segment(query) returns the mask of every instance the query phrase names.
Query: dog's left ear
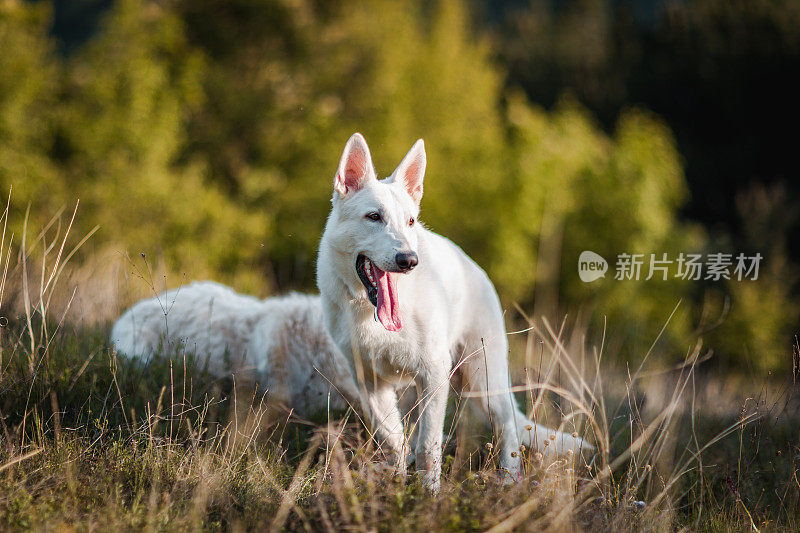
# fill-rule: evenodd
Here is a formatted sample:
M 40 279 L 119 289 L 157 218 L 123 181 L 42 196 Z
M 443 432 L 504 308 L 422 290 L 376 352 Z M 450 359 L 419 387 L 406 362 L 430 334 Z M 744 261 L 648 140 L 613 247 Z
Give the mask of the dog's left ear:
M 419 207 L 423 193 L 423 181 L 426 168 L 426 154 L 423 140 L 419 138 L 406 155 L 393 174 L 394 178 L 404 185 L 408 193 Z

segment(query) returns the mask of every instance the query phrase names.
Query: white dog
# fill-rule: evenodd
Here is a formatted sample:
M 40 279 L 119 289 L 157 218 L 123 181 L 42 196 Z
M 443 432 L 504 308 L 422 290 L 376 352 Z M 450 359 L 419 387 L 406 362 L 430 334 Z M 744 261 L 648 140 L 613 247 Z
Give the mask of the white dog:
M 319 297 L 296 294 L 262 300 L 237 294 L 231 289 L 213 282 L 197 282 L 139 302 L 124 313 L 112 327 L 111 341 L 118 351 L 132 356 L 147 357 L 161 350 L 170 355 L 179 350 L 198 356 L 201 364 L 207 362 L 209 372 L 219 377 L 230 376 L 233 372 L 256 380 L 268 390 L 268 396 L 276 403 L 283 404 L 300 417 L 320 416 L 328 409 L 343 410 L 349 405 L 360 410 L 359 392 L 349 370 L 349 366 L 331 342 L 324 328 Z
M 457 369 L 463 386 L 478 396 L 473 404 L 490 419 L 501 442 L 501 466 L 515 479 L 520 476 L 521 462 L 517 451 L 522 443 L 542 442 L 554 435 L 554 451 L 592 449 L 582 439 L 534 425 L 519 409 L 509 389 L 508 348 L 503 315 L 495 289 L 483 270 L 452 242 L 426 229 L 418 220 L 427 158 L 422 140 L 417 141 L 391 176 L 378 181 L 365 139 L 358 132 L 348 140 L 335 175 L 332 207 L 319 248 L 317 282 L 321 293 L 325 326 L 349 363 L 365 394 L 365 406 L 377 437 L 391 449 L 399 469 L 403 470 L 408 446 L 395 391 L 398 386 L 413 380 L 420 400 L 416 460 L 426 486 L 436 491 L 440 485 L 443 427 L 450 380 Z

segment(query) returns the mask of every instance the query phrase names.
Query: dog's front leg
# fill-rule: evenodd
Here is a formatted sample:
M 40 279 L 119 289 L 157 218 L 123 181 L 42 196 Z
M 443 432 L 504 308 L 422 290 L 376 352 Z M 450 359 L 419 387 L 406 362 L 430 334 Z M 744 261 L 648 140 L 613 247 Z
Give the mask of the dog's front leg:
M 419 374 L 416 380 L 419 398 L 419 422 L 416 460 L 417 464 L 417 469 L 421 471 L 424 485 L 433 491 L 439 491 L 442 466 L 442 439 L 447 401 L 449 390 L 449 369 L 442 368 L 437 371 Z
M 370 411 L 370 422 L 378 444 L 382 446 L 400 475 L 406 475 L 408 446 L 403 429 L 402 420 L 398 404 L 397 396 L 393 385 L 385 383 L 379 383 L 367 392 L 367 401 Z

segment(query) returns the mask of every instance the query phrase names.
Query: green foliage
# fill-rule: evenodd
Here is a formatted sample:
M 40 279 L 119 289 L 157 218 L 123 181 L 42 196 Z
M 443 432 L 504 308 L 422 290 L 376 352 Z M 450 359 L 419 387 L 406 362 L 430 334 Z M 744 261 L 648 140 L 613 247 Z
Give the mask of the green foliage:
M 740 195 L 737 202 L 737 212 L 745 228 L 743 239 L 751 253 L 759 252 L 764 256 L 757 280 L 743 283 L 732 280 L 709 295 L 707 315 L 721 317 L 720 323 L 708 333 L 712 344 L 726 354 L 737 354 L 736 359 L 724 361 L 730 365 L 738 364 L 759 372 L 797 372 L 797 354 L 791 349 L 797 342 L 796 324 L 800 321 L 800 314 L 792 290 L 798 283 L 798 269 L 788 258 L 790 228 L 796 223 L 798 214 L 792 208 L 784 186 L 778 185 L 768 188 L 756 185 L 746 194 Z
M 210 57 L 209 73 L 204 82 L 210 105 L 204 106 L 192 122 L 190 153 L 207 161 L 216 178 L 227 187 L 238 202 L 275 215 L 266 256 L 281 284 L 313 284 L 313 264 L 318 240 L 329 206 L 332 178 L 343 144 L 353 131 L 362 130 L 371 146 L 379 174 L 388 176 L 417 137 L 426 139 L 429 163 L 425 203 L 425 221 L 465 245 L 482 260 L 487 260 L 487 239 L 500 221 L 492 216 L 494 194 L 503 181 L 503 135 L 496 107 L 501 82 L 488 58 L 488 47 L 473 42 L 464 7 L 459 1 L 443 1 L 429 8 L 388 1 L 352 4 L 334 14 L 305 3 L 273 2 L 230 4 L 219 14 L 220 23 L 207 24 L 209 7 L 195 2 L 183 5 L 192 41 Z M 465 218 L 459 214 L 466 209 L 484 215 Z M 234 29 L 239 37 L 236 41 L 223 38 Z M 253 55 L 253 50 L 265 50 L 265 55 Z
M 186 125 L 189 115 L 204 99 L 202 90 L 203 58 L 189 47 L 185 39 L 182 20 L 156 5 L 132 0 L 123 0 L 115 5 L 98 35 L 70 59 L 66 67 L 64 104 L 59 122 L 66 178 L 84 202 L 84 223 L 102 225 L 102 240 L 121 245 L 132 253 L 143 252 L 161 256 L 171 268 L 189 269 L 196 276 L 251 266 L 269 224 L 266 214 L 248 210 L 237 205 L 214 184 L 204 178 L 202 162 L 180 159 L 186 140 Z
M 589 311 L 598 332 L 605 319 L 628 348 L 621 355 L 636 358 L 641 344 L 652 341 L 680 300 L 684 302 L 680 315 L 668 325 L 666 338 L 677 358 L 691 341 L 692 321 L 699 317 L 700 288 L 681 281 L 615 282 L 611 275 L 590 285 L 579 282 L 575 269 L 579 252 L 590 249 L 612 260 L 619 253 L 671 254 L 702 249 L 704 233 L 676 217 L 688 196 L 681 159 L 669 128 L 654 114 L 638 108 L 624 110 L 609 135 L 586 109 L 567 96 L 551 111 L 541 110 L 504 84 L 489 43 L 476 35 L 463 0 L 441 0 L 431 4 L 395 0 L 326 4 L 280 0 L 156 3 L 143 0 L 118 0 L 105 15 L 96 34 L 65 57 L 56 56 L 47 33 L 48 13 L 46 4 L 7 2 L 0 7 L 0 66 L 5 75 L 0 82 L 0 187 L 13 185 L 11 229 L 19 235 L 26 206 L 31 203 L 31 235 L 47 222 L 41 214 L 82 200 L 75 236 L 101 226 L 78 259 L 90 264 L 98 251 L 147 256 L 165 273 L 186 273 L 187 278 L 211 277 L 259 294 L 286 288 L 313 289 L 315 251 L 329 207 L 332 175 L 344 143 L 353 130 L 363 132 L 372 148 L 378 173 L 387 176 L 416 138 L 424 137 L 429 160 L 422 219 L 434 230 L 448 236 L 490 272 L 509 310 L 514 302 L 556 321 L 575 310 Z M 756 313 L 763 324 L 751 325 L 747 338 L 725 346 L 734 356 L 757 339 L 785 334 L 786 324 L 776 313 Z M 778 289 L 752 287 L 734 300 L 763 302 Z
M 527 303 L 535 284 L 542 299 L 548 299 L 548 290 L 562 297 L 562 314 L 578 303 L 593 312 L 595 325 L 602 326 L 604 318 L 631 343 L 628 349 L 641 351 L 636 342 L 652 342 L 678 303 L 692 295 L 692 283 L 671 277 L 666 282 L 658 276 L 643 282 L 649 271 L 643 266 L 641 281 L 614 281 L 614 260 L 619 253 L 655 253 L 658 259 L 664 252 L 674 259 L 679 252 L 696 250 L 702 243 L 702 232 L 676 220 L 674 215 L 686 194 L 678 154 L 670 132 L 657 118 L 642 110 L 629 110 L 620 117 L 614 136 L 608 136 L 595 124 L 586 110 L 569 98 L 562 101 L 551 114 L 530 106 L 517 94 L 509 99 L 507 113 L 512 135 L 514 189 L 512 206 L 504 218 L 492 276 L 506 296 Z M 577 275 L 578 257 L 583 250 L 592 250 L 610 261 L 606 277 L 590 284 L 581 282 Z M 672 321 L 667 331 L 678 359 L 689 336 L 689 320 Z M 552 321 L 554 308 L 540 308 Z
M 798 312 L 783 282 L 767 274 L 757 281 L 742 283 L 730 282 L 725 293 L 716 292 L 710 300 L 712 311 L 724 318 L 719 328 L 711 333 L 711 344 L 724 354 L 741 354 L 738 361 L 725 361 L 728 365 L 733 366 L 738 363 L 761 374 L 770 371 L 787 372 L 792 369 L 792 347 L 791 326 L 798 320 Z
M 800 65 L 800 4 L 792 0 L 695 0 L 684 2 L 621 2 L 595 0 L 552 2 L 533 0 L 529 2 L 479 2 L 497 8 L 492 26 L 493 43 L 500 59 L 507 68 L 507 84 L 520 87 L 530 99 L 552 110 L 566 90 L 596 115 L 605 129 L 611 130 L 632 102 L 658 113 L 674 132 L 691 192 L 681 210 L 682 217 L 702 222 L 711 235 L 708 250 L 726 252 L 761 251 L 766 264 L 781 264 L 784 271 L 771 273 L 772 282 L 750 286 L 712 287 L 710 301 L 700 304 L 696 295 L 693 307 L 723 311 L 726 298 L 732 305 L 710 338 L 722 363 L 746 365 L 748 360 L 768 361 L 773 370 L 790 368 L 790 343 L 800 324 L 788 303 L 797 298 L 800 286 L 794 273 L 800 260 L 800 219 L 794 216 L 799 190 L 793 136 L 785 134 L 800 117 L 800 105 L 796 95 Z M 736 205 L 740 196 L 751 196 L 753 184 L 768 187 L 782 182 L 787 206 L 780 216 L 793 222 L 762 225 L 739 215 Z M 781 254 L 768 253 L 779 232 L 791 241 Z M 760 330 L 773 340 L 769 349 L 749 334 Z M 760 346 L 748 357 L 743 346 Z M 759 313 L 744 302 L 758 300 Z M 751 229 L 756 224 L 761 230 L 754 241 Z
M 232 380 L 216 381 L 189 357 L 185 362 L 159 354 L 146 361 L 118 357 L 106 346 L 106 328 L 59 330 L 47 338 L 47 348 L 34 355 L 36 372 L 29 371 L 25 323 L 13 321 L 0 329 L 0 347 L 4 356 L 0 392 L 0 527 L 12 530 L 86 528 L 133 530 L 191 531 L 229 529 L 261 530 L 276 522 L 286 530 L 484 531 L 523 509 L 527 510 L 521 528 L 557 530 L 640 531 L 653 522 L 663 529 L 728 530 L 796 528 L 800 494 L 796 482 L 796 434 L 800 413 L 783 383 L 753 382 L 752 377 L 689 376 L 673 384 L 677 372 L 634 381 L 603 362 L 598 382 L 618 383 L 607 392 L 596 390 L 606 402 L 591 409 L 604 412 L 611 425 L 599 439 L 625 451 L 635 440 L 640 446 L 607 477 L 605 466 L 586 467 L 561 459 L 544 468 L 531 449 L 522 452 L 526 467 L 524 481 L 509 486 L 501 483 L 493 456 L 469 430 L 455 433 L 456 447 L 446 451 L 442 492 L 433 495 L 412 474 L 403 480 L 381 464 L 361 425 L 334 420 L 317 428 L 304 421 L 278 431 L 233 417 Z M 255 416 L 260 402 L 251 392 L 238 396 L 246 402 L 240 412 Z M 706 442 L 712 442 L 699 463 L 693 453 Z M 758 403 L 751 401 L 756 393 L 765 397 Z M 765 416 L 747 423 L 758 412 Z M 665 404 L 684 396 L 675 406 Z M 644 508 L 631 504 L 641 498 Z
M 54 165 L 48 156 L 53 134 L 53 111 L 58 89 L 57 67 L 52 56 L 52 46 L 46 35 L 49 12 L 44 4 L 23 4 L 4 2 L 0 7 L 0 108 L 0 188 L 6 192 L 13 186 L 15 191 L 13 196 L 17 226 L 21 226 L 23 215 L 29 202 L 37 222 L 39 213 L 53 212 L 52 205 L 64 197 L 64 183 L 58 176 Z

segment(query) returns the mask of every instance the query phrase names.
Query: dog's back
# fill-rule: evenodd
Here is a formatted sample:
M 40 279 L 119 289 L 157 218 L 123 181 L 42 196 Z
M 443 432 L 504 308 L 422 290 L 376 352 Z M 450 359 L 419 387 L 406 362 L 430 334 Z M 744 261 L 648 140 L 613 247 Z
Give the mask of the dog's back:
M 186 286 L 164 292 L 155 297 L 139 301 L 124 313 L 112 327 L 111 340 L 118 351 L 133 356 L 148 356 L 163 350 L 166 354 L 179 348 L 201 357 L 208 357 L 210 371 L 216 375 L 232 370 L 238 371 L 243 358 L 246 354 L 251 333 L 256 323 L 263 318 L 264 303 L 256 298 L 240 295 L 229 288 L 213 282 L 196 282 Z M 227 368 L 224 359 L 226 352 L 233 364 L 233 368 Z
M 212 282 L 196 282 L 187 286 L 165 292 L 155 297 L 138 302 L 124 313 L 112 328 L 111 341 L 119 352 L 136 357 L 148 357 L 160 352 L 170 355 L 183 352 L 195 355 L 201 363 L 207 362 L 209 371 L 219 377 L 237 374 L 246 379 L 254 379 L 270 391 L 271 396 L 303 418 L 323 413 L 328 409 L 343 409 L 357 401 L 358 395 L 345 361 L 331 342 L 324 328 L 319 296 L 294 294 L 262 300 L 238 294 L 228 287 Z

